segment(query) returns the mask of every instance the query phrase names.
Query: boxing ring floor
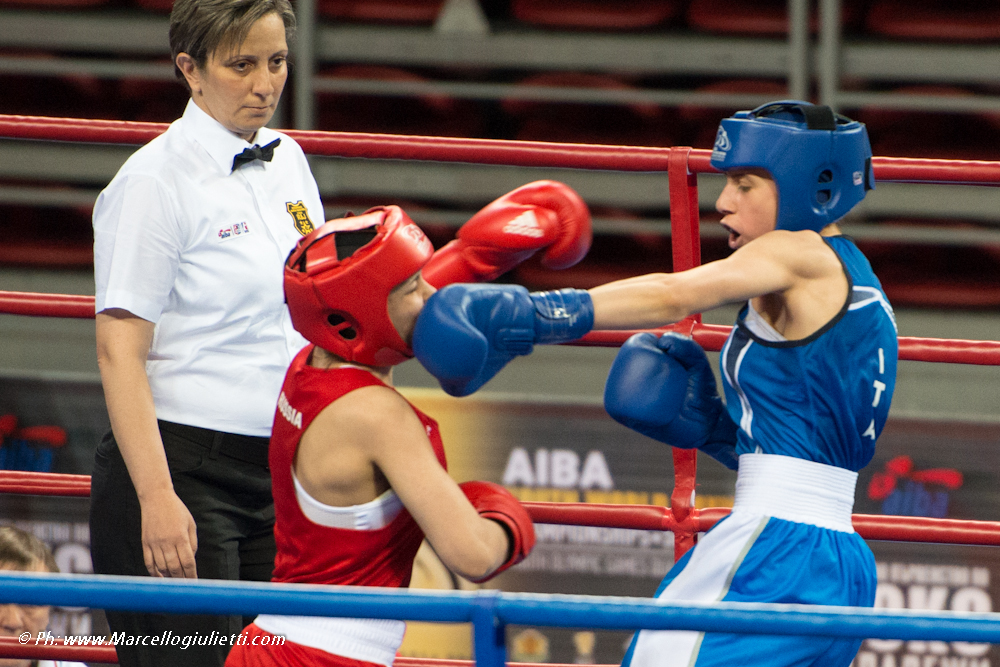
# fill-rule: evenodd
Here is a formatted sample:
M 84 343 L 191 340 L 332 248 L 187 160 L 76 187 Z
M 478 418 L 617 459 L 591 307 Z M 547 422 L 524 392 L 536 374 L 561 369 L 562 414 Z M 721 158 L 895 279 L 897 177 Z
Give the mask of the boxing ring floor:
M 950 612 L 924 613 L 829 608 L 795 609 L 778 605 L 669 606 L 647 600 L 499 593 L 493 591 L 433 593 L 417 591 L 382 591 L 236 583 L 159 581 L 106 577 L 6 574 L 0 582 L 0 600 L 30 604 L 221 613 L 281 613 L 368 616 L 442 622 L 473 622 L 476 663 L 498 665 L 505 660 L 504 627 L 513 624 L 565 627 L 719 629 L 775 634 L 820 634 L 895 639 L 1000 642 L 1000 615 Z M 697 174 L 710 171 L 708 151 L 568 145 L 290 131 L 309 154 L 451 161 L 525 166 L 665 172 L 669 181 L 674 265 L 678 270 L 699 264 Z M 527 505 L 537 523 L 672 531 L 677 557 L 693 545 L 695 536 L 726 514 L 726 508 L 700 508 L 693 504 L 697 465 L 694 452 L 674 451 L 675 480 L 669 507 L 532 502 Z M 855 515 L 855 528 L 866 539 L 1000 546 L 1000 524 L 982 521 Z M 0 136 L 15 138 L 141 144 L 163 131 L 163 125 L 0 116 Z M 875 158 L 877 180 L 1000 185 L 1000 163 Z M 900 359 L 985 365 L 1000 365 L 1000 343 L 989 341 L 900 338 Z M 0 293 L 0 312 L 22 315 L 79 318 L 93 318 L 93 297 L 7 293 Z M 9 493 L 74 496 L 89 495 L 89 477 L 6 472 L 0 474 L 0 490 Z M 702 324 L 693 318 L 672 327 L 692 334 L 707 350 L 719 350 L 729 327 Z M 632 332 L 593 332 L 583 345 L 615 347 Z M 57 647 L 39 647 L 55 657 Z

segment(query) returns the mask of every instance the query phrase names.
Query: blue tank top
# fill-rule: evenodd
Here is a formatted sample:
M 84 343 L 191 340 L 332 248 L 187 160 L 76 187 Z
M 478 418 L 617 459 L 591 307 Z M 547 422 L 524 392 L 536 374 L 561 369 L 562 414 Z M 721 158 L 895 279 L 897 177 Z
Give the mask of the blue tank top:
M 867 259 L 848 238 L 838 236 L 823 238 L 841 260 L 848 282 L 848 296 L 840 312 L 817 332 L 802 340 L 773 342 L 757 337 L 744 322 L 749 308 L 743 308 L 719 358 L 729 414 L 739 427 L 736 454 L 755 452 L 790 456 L 857 471 L 871 460 L 877 438 L 886 421 L 895 384 L 898 350 L 897 331 L 892 309 Z

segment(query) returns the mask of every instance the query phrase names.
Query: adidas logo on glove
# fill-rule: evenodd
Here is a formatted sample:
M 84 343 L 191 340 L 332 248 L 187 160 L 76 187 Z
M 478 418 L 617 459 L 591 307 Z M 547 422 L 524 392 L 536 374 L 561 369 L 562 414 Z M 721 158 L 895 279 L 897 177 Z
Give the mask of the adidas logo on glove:
M 529 210 L 521 214 L 506 224 L 502 229 L 503 233 L 525 236 L 535 238 L 539 238 L 544 236 L 544 231 L 540 226 L 535 216 L 534 212 Z

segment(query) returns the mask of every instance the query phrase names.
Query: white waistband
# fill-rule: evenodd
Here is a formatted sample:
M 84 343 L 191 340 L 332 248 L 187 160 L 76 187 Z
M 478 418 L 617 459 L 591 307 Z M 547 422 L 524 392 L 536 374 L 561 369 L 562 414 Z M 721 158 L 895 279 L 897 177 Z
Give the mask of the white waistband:
M 850 533 L 854 532 L 851 520 L 858 474 L 846 469 L 788 456 L 752 453 L 740 455 L 733 512 L 753 513 Z
M 405 622 L 396 620 L 260 615 L 253 621 L 260 629 L 275 635 L 284 636 L 287 641 L 325 651 L 334 655 L 391 667 L 405 631 Z

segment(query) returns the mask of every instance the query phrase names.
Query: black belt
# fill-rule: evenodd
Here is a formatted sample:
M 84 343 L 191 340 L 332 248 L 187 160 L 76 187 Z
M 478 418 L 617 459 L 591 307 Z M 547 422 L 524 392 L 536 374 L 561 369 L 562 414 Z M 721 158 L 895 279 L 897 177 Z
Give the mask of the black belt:
M 158 424 L 160 429 L 187 440 L 203 447 L 210 451 L 210 458 L 216 458 L 220 454 L 230 458 L 268 468 L 268 452 L 269 438 L 227 433 L 193 426 L 158 420 Z

